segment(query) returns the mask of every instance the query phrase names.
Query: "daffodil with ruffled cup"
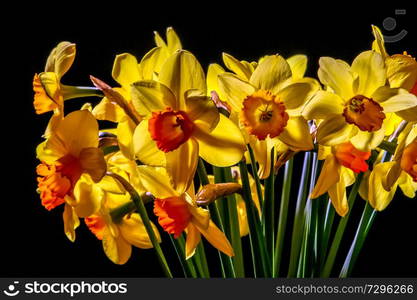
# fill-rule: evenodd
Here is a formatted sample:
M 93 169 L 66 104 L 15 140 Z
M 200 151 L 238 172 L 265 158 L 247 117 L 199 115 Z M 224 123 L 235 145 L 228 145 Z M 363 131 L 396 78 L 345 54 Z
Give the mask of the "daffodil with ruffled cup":
M 249 136 L 249 141 L 254 151 L 256 160 L 260 163 L 260 178 L 266 178 L 269 174 L 269 164 L 270 151 L 274 145 L 273 138 L 278 139 L 293 149 L 306 150 L 311 149 L 313 145 L 308 126 L 306 121 L 300 114 L 300 110 L 312 93 L 319 89 L 319 85 L 313 80 L 298 77 L 293 75 L 290 65 L 284 58 L 278 55 L 270 55 L 262 58 L 258 64 L 244 64 L 227 56 L 226 63 L 238 73 L 234 74 L 226 72 L 219 75 L 218 80 L 219 90 L 232 109 L 239 114 L 239 122 Z M 245 78 L 241 71 L 246 69 Z M 253 68 L 253 73 L 247 68 Z
M 374 51 L 365 51 L 358 55 L 350 67 L 346 62 L 328 57 L 322 57 L 319 62 L 320 66 L 318 73 L 320 80 L 326 87 L 327 91 L 318 91 L 303 109 L 303 116 L 308 119 L 320 120 L 317 131 L 317 139 L 319 144 L 330 146 L 349 141 L 359 150 L 368 151 L 377 147 L 382 141 L 386 134 L 385 127 L 386 113 L 392 113 L 415 107 L 417 103 L 417 97 L 403 89 L 386 87 L 387 75 L 384 60 L 380 54 Z
M 165 166 L 172 177 L 180 176 L 186 168 L 191 174 L 195 172 L 199 155 L 208 162 L 217 166 L 230 166 L 240 161 L 245 150 L 245 144 L 239 129 L 233 122 L 219 113 L 213 101 L 206 94 L 206 86 L 204 72 L 195 57 L 189 52 L 181 50 L 169 58 L 162 68 L 159 77 L 159 81 L 140 81 L 133 84 L 132 91 L 133 104 L 144 120 L 138 125 L 134 133 L 133 142 L 136 158 L 145 164 L 153 166 Z

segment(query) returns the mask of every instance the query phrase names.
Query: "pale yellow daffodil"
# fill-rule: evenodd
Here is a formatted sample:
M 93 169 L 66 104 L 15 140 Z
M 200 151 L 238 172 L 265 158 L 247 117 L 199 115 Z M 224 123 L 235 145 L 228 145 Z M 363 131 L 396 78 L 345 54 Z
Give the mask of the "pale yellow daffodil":
M 319 123 L 316 136 L 319 144 L 330 146 L 350 141 L 356 148 L 362 151 L 368 151 L 377 147 L 382 141 L 386 135 L 385 123 L 387 113 L 392 113 L 415 107 L 417 103 L 417 97 L 403 89 L 386 87 L 387 78 L 386 69 L 383 57 L 375 51 L 365 51 L 358 55 L 350 67 L 346 62 L 328 57 L 322 57 L 319 62 L 320 66 L 318 73 L 320 80 L 329 89 L 316 93 L 303 109 L 303 116 L 308 119 L 323 120 Z

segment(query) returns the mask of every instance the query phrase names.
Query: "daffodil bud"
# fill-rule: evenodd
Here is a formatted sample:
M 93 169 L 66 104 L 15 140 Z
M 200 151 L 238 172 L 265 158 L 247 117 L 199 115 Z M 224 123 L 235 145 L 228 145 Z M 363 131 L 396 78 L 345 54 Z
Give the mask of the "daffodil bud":
M 198 205 L 207 205 L 213 202 L 218 198 L 230 195 L 234 193 L 241 193 L 242 189 L 241 185 L 236 183 L 219 183 L 217 184 L 209 184 L 204 186 L 201 191 L 197 193 L 196 197 L 196 201 Z

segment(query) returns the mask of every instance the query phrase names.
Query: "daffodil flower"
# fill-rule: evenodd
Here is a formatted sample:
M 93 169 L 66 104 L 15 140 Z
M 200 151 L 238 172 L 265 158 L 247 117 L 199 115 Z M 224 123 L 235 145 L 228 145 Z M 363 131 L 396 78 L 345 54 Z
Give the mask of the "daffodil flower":
M 49 211 L 65 202 L 64 219 L 65 231 L 70 240 L 74 240 L 75 236 L 74 229 L 79 225 L 78 216 L 82 217 L 92 214 L 100 205 L 100 197 L 84 197 L 86 194 L 95 193 L 85 181 L 100 182 L 106 171 L 106 163 L 104 159 L 102 150 L 98 148 L 98 126 L 97 122 L 88 110 L 71 112 L 59 124 L 57 128 L 53 131 L 48 139 L 37 147 L 37 156 L 41 163 L 37 167 L 36 171 L 38 175 L 38 189 L 43 206 Z
M 367 173 L 360 187 L 359 191 L 362 198 L 368 201 L 375 210 L 382 211 L 387 207 L 393 199 L 398 187 L 400 187 L 404 195 L 410 198 L 414 198 L 417 190 L 417 129 L 416 124 L 409 123 L 398 138 L 398 144 L 391 161 L 387 162 L 383 162 L 377 161 L 372 171 Z
M 132 245 L 139 248 L 148 249 L 153 247 L 145 228 L 141 218 L 138 213 L 129 213 L 124 215 L 120 218 L 115 218 L 115 213 L 119 209 L 128 205 L 132 202 L 128 193 L 119 194 L 107 192 L 106 191 L 102 206 L 99 211 L 92 215 L 85 218 L 84 220 L 87 226 L 90 230 L 98 239 L 102 241 L 103 248 L 106 255 L 110 260 L 116 264 L 125 264 L 131 256 L 132 249 Z M 159 233 L 155 225 L 152 222 L 151 224 L 159 242 L 161 239 Z
M 354 173 L 364 172 L 368 170 L 368 165 L 365 161 L 370 158 L 371 153 L 361 151 L 355 148 L 349 141 L 332 147 L 319 146 L 318 159 L 322 160 L 325 159 L 320 175 L 310 197 L 314 199 L 327 192 L 337 213 L 343 217 L 348 213 L 349 209 L 346 193 L 346 187 L 354 183 L 355 179 Z
M 417 97 L 402 89 L 396 89 L 385 86 L 387 78 L 384 60 L 380 54 L 374 51 L 365 51 L 358 55 L 350 66 L 343 61 L 327 57 L 322 57 L 319 62 L 320 66 L 318 74 L 321 81 L 328 89 L 327 91 L 319 91 L 304 108 L 303 112 L 304 118 L 323 120 L 318 124 L 317 139 L 320 144 L 330 146 L 349 141 L 358 149 L 362 151 L 368 151 L 377 147 L 382 141 L 386 135 L 385 126 L 386 114 L 400 111 L 417 106 Z
M 305 119 L 300 114 L 300 110 L 308 99 L 319 87 L 315 80 L 300 77 L 303 72 L 299 64 L 294 63 L 294 75 L 289 63 L 285 59 L 278 55 L 265 56 L 256 64 L 241 62 L 225 54 L 223 57 L 226 65 L 236 73 L 225 73 L 218 75 L 218 84 L 220 92 L 233 109 L 239 116 L 239 122 L 245 129 L 248 135 L 247 139 L 253 148 L 255 156 L 260 166 L 259 172 L 262 179 L 269 176 L 270 152 L 274 144 L 273 137 L 278 139 L 293 149 L 306 150 L 311 149 L 313 145 L 308 126 Z
M 185 190 L 176 181 L 171 179 L 164 168 L 160 167 L 138 166 L 141 180 L 145 190 L 149 191 L 155 198 L 154 205 L 154 213 L 158 218 L 158 222 L 165 231 L 177 238 L 185 231 L 187 235 L 186 237 L 185 254 L 187 259 L 193 256 L 196 248 L 201 239 L 201 234 L 217 249 L 230 256 L 234 255 L 233 248 L 225 235 L 213 222 L 210 218 L 210 214 L 208 210 L 197 206 L 195 196 L 193 185 L 191 185 Z M 193 175 L 185 171 L 185 176 L 188 176 L 187 181 L 192 181 Z
M 63 109 L 65 100 L 82 97 L 95 96 L 102 95 L 95 87 L 82 87 L 65 85 L 61 83 L 61 79 L 65 73 L 69 70 L 74 61 L 76 50 L 76 46 L 74 43 L 66 42 L 61 42 L 52 50 L 47 60 L 45 67 L 45 71 L 34 75 L 33 84 L 33 89 L 35 93 L 33 105 L 37 114 L 42 114 L 50 111 L 54 111 L 54 114 L 50 121 L 45 135 L 48 136 L 53 129 L 57 126 L 59 121 L 63 118 L 64 114 Z
M 387 69 L 387 78 L 391 88 L 402 88 L 417 96 L 417 64 L 416 60 L 405 52 L 402 54 L 389 55 L 385 49 L 384 38 L 380 30 L 377 26 L 372 25 L 372 29 L 375 39 L 371 48 L 381 54 L 385 60 L 385 62 Z M 397 112 L 397 113 L 401 118 L 410 122 L 417 122 L 417 106 L 411 108 Z
M 214 103 L 206 94 L 206 88 L 204 72 L 195 57 L 189 52 L 182 50 L 177 52 L 167 60 L 160 72 L 158 81 L 141 81 L 134 83 L 132 90 L 133 104 L 144 120 L 136 127 L 133 138 L 133 145 L 137 159 L 145 164 L 153 166 L 165 166 L 172 177 L 182 176 L 184 169 L 191 173 L 195 172 L 199 155 L 211 164 L 218 166 L 229 166 L 239 162 L 245 150 L 244 141 L 239 129 L 227 118 L 219 113 Z M 181 184 L 186 184 L 181 179 Z
M 116 87 L 114 90 L 119 93 L 126 105 L 131 106 L 131 84 L 141 80 L 157 80 L 162 66 L 169 57 L 177 50 L 182 49 L 181 43 L 173 28 L 169 27 L 166 32 L 167 42 L 164 41 L 156 31 L 155 34 L 155 42 L 157 46 L 153 48 L 145 54 L 139 62 L 135 56 L 129 53 L 124 53 L 117 55 L 113 63 L 112 76 L 115 81 L 120 84 L 120 88 Z M 100 103 L 96 105 L 93 111 L 94 116 L 99 120 L 106 120 L 119 123 L 126 122 L 125 113 L 121 107 L 109 97 L 104 97 Z M 133 112 L 138 117 L 136 113 L 133 108 Z

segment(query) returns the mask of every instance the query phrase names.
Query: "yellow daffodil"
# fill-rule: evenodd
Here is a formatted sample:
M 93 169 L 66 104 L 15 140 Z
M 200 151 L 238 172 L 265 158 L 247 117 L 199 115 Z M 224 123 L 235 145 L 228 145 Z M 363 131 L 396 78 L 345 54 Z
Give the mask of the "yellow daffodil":
M 128 193 L 118 194 L 107 192 L 106 191 L 102 206 L 98 212 L 84 219 L 85 223 L 91 231 L 98 239 L 102 241 L 103 248 L 106 255 L 110 260 L 116 264 L 123 264 L 127 262 L 131 255 L 132 249 L 132 245 L 139 248 L 148 249 L 153 247 L 145 228 L 141 218 L 138 213 L 132 213 L 125 214 L 119 217 L 117 213 L 128 205 L 133 203 Z M 152 224 L 155 234 L 160 242 L 160 236 L 156 226 Z
M 230 256 L 234 255 L 233 248 L 225 235 L 213 222 L 210 218 L 210 214 L 208 210 L 197 206 L 195 196 L 193 184 L 185 191 L 181 188 L 173 188 L 180 185 L 170 178 L 164 168 L 160 167 L 139 166 L 138 168 L 143 186 L 148 191 L 156 198 L 154 201 L 154 213 L 158 218 L 158 222 L 165 231 L 177 238 L 185 231 L 187 235 L 186 237 L 185 254 L 187 259 L 193 256 L 196 248 L 201 239 L 201 234 L 217 249 Z M 184 172 L 187 177 L 187 181 L 192 181 L 193 175 L 188 172 Z
M 416 60 L 405 52 L 402 54 L 389 55 L 385 49 L 384 38 L 380 30 L 377 26 L 372 25 L 372 29 L 375 39 L 372 45 L 372 48 L 383 56 L 387 69 L 387 79 L 391 88 L 401 88 L 405 89 L 411 93 L 417 96 L 417 64 Z M 400 117 L 410 122 L 417 122 L 417 106 L 414 107 L 397 112 Z
M 97 122 L 88 110 L 83 110 L 74 112 L 69 114 L 61 121 L 56 129 L 47 140 L 39 145 L 37 149 L 37 157 L 41 161 L 36 170 L 38 176 L 38 189 L 43 206 L 49 210 L 65 203 L 64 219 L 66 235 L 73 241 L 75 237 L 74 230 L 78 225 L 78 216 L 87 216 L 94 212 L 100 205 L 94 202 L 90 202 L 90 199 L 99 201 L 100 197 L 82 197 L 87 193 L 96 192 L 87 188 L 86 180 L 91 180 L 95 182 L 99 182 L 106 172 L 106 163 L 104 159 L 102 150 L 98 148 L 98 126 Z M 79 180 L 83 176 L 83 180 Z
M 380 54 L 374 51 L 365 51 L 358 55 L 350 66 L 343 61 L 327 57 L 322 57 L 319 62 L 320 66 L 318 73 L 320 80 L 329 89 L 325 91 L 318 91 L 304 108 L 303 112 L 304 118 L 322 120 L 318 126 L 317 139 L 320 144 L 330 146 L 349 141 L 358 149 L 362 151 L 368 151 L 377 147 L 382 141 L 386 135 L 385 126 L 386 114 L 400 111 L 411 108 L 417 105 L 417 97 L 402 89 L 395 89 L 385 86 L 387 78 L 384 60 Z
M 137 158 L 143 163 L 153 166 L 166 166 L 169 174 L 174 177 L 183 175 L 185 169 L 194 174 L 199 155 L 211 164 L 218 166 L 229 166 L 239 162 L 245 150 L 244 141 L 239 129 L 230 120 L 219 113 L 212 100 L 206 96 L 206 88 L 204 72 L 195 57 L 189 52 L 182 50 L 177 52 L 166 61 L 159 75 L 159 81 L 140 81 L 135 83 L 132 90 L 133 102 L 136 109 L 144 120 L 137 127 L 134 133 L 133 144 Z M 181 179 L 181 184 L 186 184 Z
M 260 166 L 259 173 L 261 178 L 265 178 L 269 175 L 270 157 L 270 152 L 274 144 L 273 137 L 278 139 L 292 148 L 303 150 L 311 149 L 313 145 L 306 120 L 300 114 L 300 110 L 308 99 L 319 87 L 316 81 L 308 78 L 302 78 L 302 63 L 294 63 L 294 74 L 289 63 L 285 59 L 278 55 L 265 56 L 256 64 L 238 61 L 229 55 L 223 54 L 225 65 L 236 73 L 223 73 L 218 76 L 218 87 L 220 92 L 234 111 L 239 114 L 239 123 L 247 132 L 247 139 L 253 148 L 256 159 Z
M 360 194 L 363 199 L 368 200 L 372 207 L 379 211 L 384 210 L 392 200 L 399 186 L 405 195 L 410 198 L 414 198 L 417 190 L 417 125 L 409 123 L 406 127 L 403 132 L 399 135 L 397 148 L 390 162 L 377 162 L 371 172 L 367 174 L 366 179 L 361 185 L 360 190 Z
M 314 189 L 311 194 L 311 198 L 314 199 L 327 192 L 337 213 L 342 217 L 346 215 L 349 210 L 346 194 L 346 187 L 351 185 L 355 180 L 354 173 L 364 172 L 368 170 L 368 166 L 366 161 L 370 156 L 371 152 L 364 152 L 357 149 L 349 142 L 330 147 L 319 146 L 319 150 L 318 159 L 322 160 L 325 159 L 321 172 Z
M 46 138 L 54 128 L 56 128 L 64 116 L 63 108 L 65 100 L 81 97 L 95 96 L 99 95 L 97 89 L 89 87 L 78 87 L 65 85 L 61 83 L 61 79 L 65 73 L 69 70 L 74 61 L 76 50 L 76 46 L 74 43 L 66 42 L 60 42 L 51 52 L 46 63 L 44 72 L 34 75 L 33 84 L 33 89 L 35 93 L 33 105 L 37 114 L 42 114 L 50 111 L 54 111 L 54 114 L 50 121 L 45 134 Z

